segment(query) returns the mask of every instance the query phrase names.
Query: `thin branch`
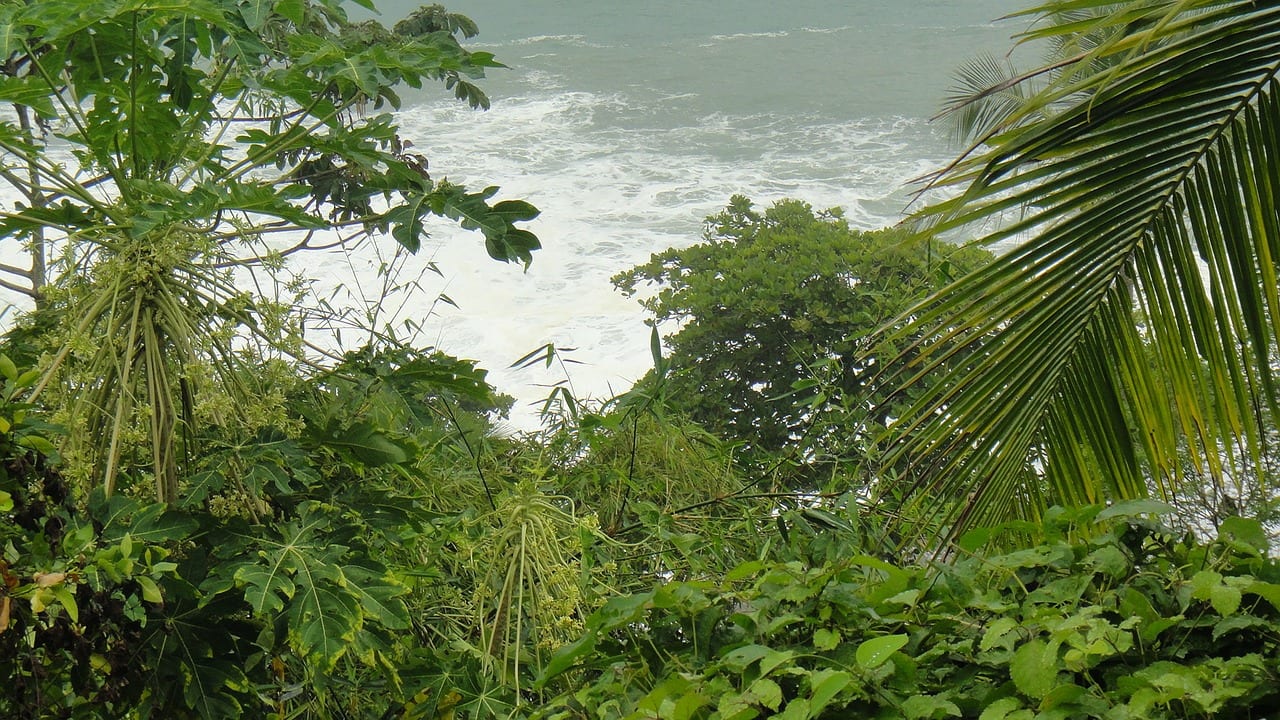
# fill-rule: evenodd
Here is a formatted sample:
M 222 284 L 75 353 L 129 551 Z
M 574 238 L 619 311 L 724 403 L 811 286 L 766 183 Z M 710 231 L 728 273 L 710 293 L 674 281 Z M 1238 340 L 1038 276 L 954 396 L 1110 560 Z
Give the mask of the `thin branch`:
M 22 286 L 0 278 L 0 287 L 26 296 L 34 300 L 39 298 L 40 292 L 28 286 Z
M 5 272 L 22 277 L 27 279 L 31 279 L 32 275 L 31 269 L 23 268 L 2 263 L 0 263 L 0 271 Z
M 230 116 L 214 115 L 210 118 L 216 122 L 231 123 L 259 123 L 270 122 L 280 120 L 290 120 L 298 116 L 306 114 L 307 110 L 300 107 L 299 109 L 276 115 L 264 116 Z
M 324 244 L 312 245 L 311 241 L 318 230 L 310 230 L 304 239 L 285 249 L 269 255 L 258 255 L 245 258 L 233 258 L 215 263 L 213 267 L 218 268 L 241 267 L 250 267 L 261 264 L 270 259 L 283 258 L 305 251 L 322 251 L 346 246 L 353 241 L 357 240 L 365 231 L 360 231 L 344 237 L 340 235 L 336 240 Z M 297 231 L 293 226 L 271 230 L 275 232 L 286 231 Z M 256 231 L 246 234 L 262 234 Z
M 492 510 L 497 511 L 494 495 L 489 485 L 481 464 L 481 457 L 472 447 L 466 436 L 466 433 L 453 410 L 451 405 L 445 397 L 438 398 L 444 407 L 449 420 L 454 426 L 466 450 L 473 460 L 474 467 L 481 481 Z
M 0 178 L 5 180 L 16 190 L 22 194 L 33 205 L 38 202 L 38 190 L 32 187 L 32 183 L 14 174 L 8 167 L 0 166 Z

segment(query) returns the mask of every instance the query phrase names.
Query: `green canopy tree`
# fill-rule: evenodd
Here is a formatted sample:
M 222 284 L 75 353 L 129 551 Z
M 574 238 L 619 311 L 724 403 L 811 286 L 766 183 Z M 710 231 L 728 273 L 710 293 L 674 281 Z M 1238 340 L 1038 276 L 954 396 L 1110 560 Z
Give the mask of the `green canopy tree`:
M 885 379 L 891 387 L 921 393 L 893 429 L 893 456 L 914 469 L 905 491 L 921 500 L 920 511 L 950 533 L 1012 516 L 1037 517 L 1046 504 L 1082 504 L 1175 491 L 1188 468 L 1228 488 L 1252 478 L 1263 479 L 1277 407 L 1274 363 L 1280 305 L 1276 258 L 1280 252 L 1280 177 L 1275 156 L 1280 150 L 1280 8 L 1273 3 L 1203 0 L 1172 3 L 1141 0 L 1123 3 L 1044 2 L 1022 14 L 1042 17 L 1022 38 L 1070 41 L 1086 33 L 1098 42 L 1049 76 L 1045 86 L 995 124 L 978 146 L 940 174 L 936 184 L 954 190 L 954 197 L 920 213 L 936 231 L 986 222 L 982 244 L 1019 240 L 1002 258 L 946 287 L 890 338 L 919 337 Z M 1061 11 L 1088 7 L 1105 11 L 1076 22 Z
M 837 210 L 816 213 L 804 202 L 786 199 L 759 213 L 745 197 L 735 196 L 723 212 L 708 218 L 705 242 L 656 254 L 649 261 L 613 278 L 616 286 L 631 295 L 652 284 L 658 291 L 641 301 L 659 323 L 677 323 L 679 328 L 666 338 L 670 348 L 663 394 L 668 404 L 715 433 L 740 444 L 748 457 L 792 452 L 810 463 L 855 455 L 864 422 L 881 422 L 892 410 L 884 405 L 867 412 L 866 381 L 874 372 L 875 359 L 863 356 L 870 335 L 934 288 L 939 279 L 978 266 L 987 259 L 984 251 L 963 251 L 944 243 L 919 240 L 900 230 L 861 231 L 851 228 Z
M 476 33 L 471 21 L 431 5 L 389 29 L 375 22 L 352 23 L 341 0 L 183 0 L 50 0 L 37 3 L 10 0 L 0 3 L 0 99 L 15 111 L 0 124 L 0 177 L 22 199 L 0 214 L 0 238 L 27 249 L 29 266 L 0 266 L 0 285 L 35 299 L 45 340 L 43 373 L 32 398 L 63 388 L 73 456 L 83 456 L 95 482 L 113 490 L 123 467 L 149 468 L 159 499 L 175 500 L 180 466 L 207 391 L 224 392 L 241 412 L 262 403 L 251 372 L 240 367 L 246 343 L 258 343 L 251 364 L 267 354 L 301 357 L 305 346 L 287 307 L 292 298 L 247 290 L 296 251 L 361 243 L 385 232 L 410 251 L 418 250 L 430 216 L 446 216 L 483 233 L 489 256 L 528 264 L 539 241 L 516 224 L 538 214 L 523 201 L 490 202 L 498 188 L 473 193 L 427 173 L 427 159 L 414 151 L 389 112 L 401 103 L 396 88 L 438 80 L 475 108 L 487 106 L 487 98 L 471 81 L 498 64 L 489 53 L 467 51 L 458 40 Z M 149 437 L 145 460 L 125 451 L 137 437 Z

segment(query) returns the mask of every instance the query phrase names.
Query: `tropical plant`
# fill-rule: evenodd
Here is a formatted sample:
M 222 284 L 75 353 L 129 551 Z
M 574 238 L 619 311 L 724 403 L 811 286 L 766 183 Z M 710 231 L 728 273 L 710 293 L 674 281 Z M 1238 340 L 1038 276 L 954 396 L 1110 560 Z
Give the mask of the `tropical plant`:
M 28 250 L 30 267 L 1 267 L 5 286 L 33 297 L 45 328 L 43 377 L 32 393 L 66 409 L 61 418 L 71 428 L 70 467 L 112 493 L 121 477 L 152 478 L 158 499 L 177 500 L 179 468 L 189 460 L 197 425 L 227 419 L 200 402 L 219 393 L 262 423 L 280 403 L 240 365 L 248 344 L 250 363 L 265 355 L 303 357 L 307 340 L 292 309 L 300 296 L 297 284 L 275 290 L 271 272 L 297 251 L 363 243 L 385 232 L 410 251 L 419 248 L 430 215 L 447 216 L 483 233 L 490 256 L 528 263 L 539 242 L 513 223 L 532 218 L 537 210 L 522 201 L 489 202 L 497 188 L 472 193 L 427 173 L 427 159 L 413 151 L 387 111 L 400 105 L 396 87 L 437 79 L 475 108 L 488 102 L 471 80 L 498 64 L 490 54 L 463 50 L 458 38 L 475 33 L 472 22 L 432 5 L 388 30 L 375 22 L 352 23 L 339 0 L 246 3 L 230 0 L 111 2 L 69 0 L 0 2 L 0 98 L 16 111 L 0 127 L 0 175 L 22 199 L 0 217 L 0 236 Z
M 1030 545 L 1016 552 L 966 555 L 951 565 L 907 566 L 860 552 L 860 539 L 834 530 L 794 538 L 771 553 L 736 567 L 716 582 L 669 582 L 649 591 L 613 598 L 588 619 L 583 636 L 554 657 L 541 681 L 570 677 L 572 687 L 538 709 L 534 717 L 547 718 L 865 718 L 1028 720 L 1035 718 L 1139 718 L 1266 717 L 1280 708 L 1275 657 L 1280 637 L 1280 571 L 1258 523 L 1234 517 L 1219 540 L 1205 544 L 1135 516 L 1156 508 L 1148 500 L 1135 505 L 1049 511 L 1044 525 L 1018 524 Z M 820 561 L 812 551 L 828 543 L 841 549 Z M 976 549 L 991 533 L 968 537 L 967 550 Z M 1072 541 L 1086 527 L 1093 539 Z
M 887 334 L 895 342 L 914 336 L 910 353 L 881 377 L 890 388 L 921 393 L 894 426 L 891 456 L 911 466 L 903 491 L 950 536 L 1010 516 L 1034 518 L 1052 503 L 1076 505 L 1176 491 L 1189 466 L 1228 489 L 1250 476 L 1268 483 L 1265 465 L 1278 408 L 1274 364 L 1280 306 L 1277 279 L 1280 203 L 1274 157 L 1280 146 L 1279 9 L 1269 4 L 1220 0 L 1182 2 L 1043 3 L 1025 12 L 1044 17 L 1024 38 L 1069 40 L 1089 31 L 1100 41 L 1072 62 L 1102 71 L 1060 72 L 986 138 L 987 143 L 956 161 L 934 181 L 954 194 L 920 213 L 935 232 L 987 222 L 981 245 L 1017 241 L 999 260 L 954 282 L 912 313 L 908 324 Z M 1084 6 L 1107 10 L 1083 24 L 1058 20 L 1060 11 Z
M 1074 31 L 1048 37 L 1023 40 L 1043 51 L 1043 64 L 1027 70 L 1019 68 L 1009 57 L 999 58 L 984 53 L 957 67 L 955 83 L 942 114 L 949 120 L 956 138 L 981 144 L 1010 126 L 1044 118 L 1087 98 L 1090 91 L 1084 88 L 1077 95 L 1064 95 L 1043 106 L 1037 94 L 1049 84 L 1068 82 L 1070 77 L 1104 72 L 1117 62 L 1118 57 L 1090 53 L 1109 40 L 1130 30 L 1130 26 L 1107 22 L 1106 18 L 1115 10 L 1116 3 L 1064 4 L 1044 10 L 1046 21 L 1062 26 L 1071 25 Z
M 812 465 L 855 454 L 866 425 L 893 413 L 887 405 L 859 420 L 854 413 L 867 405 L 866 384 L 875 363 L 863 356 L 871 333 L 901 313 L 947 277 L 973 269 L 985 260 L 986 253 L 915 238 L 896 230 L 865 232 L 851 228 L 838 209 L 815 213 L 807 203 L 786 199 L 759 213 L 746 197 L 734 196 L 725 210 L 708 218 L 704 242 L 685 248 L 671 248 L 612 280 L 628 296 L 657 288 L 640 301 L 657 322 L 676 326 L 669 335 L 665 403 L 725 439 L 740 444 L 739 454 L 757 458 L 789 452 Z
M 462 437 L 484 424 L 480 412 L 457 407 L 465 400 L 483 406 L 494 394 L 474 365 L 436 353 L 413 353 L 403 348 L 370 348 L 324 374 L 289 382 L 287 426 L 206 438 L 205 453 L 194 458 L 177 507 L 98 489 L 80 499 L 60 473 L 40 412 L 20 400 L 41 375 L 0 358 L 0 517 L 0 582 L 0 653 L 7 674 L 0 712 L 12 717 L 237 717 L 242 716 L 379 717 L 395 708 L 416 707 L 418 713 L 444 712 L 451 701 L 475 712 L 517 699 L 518 680 L 476 689 L 480 664 L 459 649 L 471 636 L 435 625 L 448 610 L 434 581 L 458 569 L 457 586 L 478 597 L 491 579 L 476 558 L 454 564 L 444 560 L 455 541 L 492 549 L 491 569 L 506 568 L 507 553 L 530 522 L 524 514 L 512 512 L 517 522 L 476 522 L 480 491 L 451 498 L 450 511 L 442 513 L 435 496 L 467 486 L 431 487 L 440 476 L 467 478 L 473 459 L 451 452 L 446 436 Z M 499 496 L 501 506 L 553 504 L 552 495 Z M 542 565 L 578 586 L 575 565 L 557 559 Z M 512 633 L 510 657 L 533 650 L 522 633 Z M 545 607 L 538 632 L 556 625 L 565 615 Z M 520 590 L 553 598 L 545 581 Z M 544 536 L 524 544 L 531 555 L 548 546 Z M 576 533 L 567 547 L 582 546 Z

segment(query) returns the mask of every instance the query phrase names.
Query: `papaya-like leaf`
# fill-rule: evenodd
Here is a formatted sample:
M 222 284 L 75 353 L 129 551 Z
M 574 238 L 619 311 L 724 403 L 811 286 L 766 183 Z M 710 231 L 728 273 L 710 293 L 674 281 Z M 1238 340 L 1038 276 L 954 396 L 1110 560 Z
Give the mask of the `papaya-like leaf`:
M 398 464 L 406 462 L 411 458 L 411 448 L 407 445 L 397 441 L 368 423 L 357 423 L 320 440 L 326 445 L 346 450 L 361 462 L 372 466 Z
M 239 568 L 234 575 L 237 584 L 244 586 L 244 597 L 256 614 L 265 615 L 277 612 L 284 608 L 286 600 L 291 599 L 296 591 L 296 586 L 278 562 L 267 566 L 246 565 Z

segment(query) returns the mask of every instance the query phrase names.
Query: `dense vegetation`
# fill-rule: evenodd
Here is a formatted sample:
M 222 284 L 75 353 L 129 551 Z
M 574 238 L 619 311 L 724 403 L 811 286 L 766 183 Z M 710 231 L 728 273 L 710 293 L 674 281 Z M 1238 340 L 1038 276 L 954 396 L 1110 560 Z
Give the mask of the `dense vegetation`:
M 927 293 L 986 262 L 989 256 L 980 250 L 961 248 L 894 228 L 867 233 L 851 229 L 837 209 L 818 213 L 798 200 L 782 201 L 760 213 L 746 197 L 736 196 L 724 211 L 708 218 L 705 242 L 656 254 L 648 262 L 614 277 L 619 289 L 634 295 L 657 285 L 657 292 L 641 301 L 658 323 L 675 323 L 679 331 L 668 337 L 667 404 L 721 437 L 736 443 L 740 456 L 773 459 L 789 454 L 800 458 L 811 475 L 831 464 L 858 464 L 869 457 L 871 447 L 887 419 L 906 408 L 901 401 L 868 402 L 869 383 L 878 359 L 871 346 L 873 334 L 894 321 Z
M 537 209 L 435 179 L 396 128 L 397 87 L 436 80 L 475 108 L 489 102 L 475 82 L 498 60 L 461 46 L 477 29 L 467 18 L 430 5 L 392 27 L 349 21 L 339 0 L 19 1 L 0 2 L 0 97 L 14 112 L 0 127 L 1 176 L 23 200 L 0 215 L 0 233 L 27 249 L 28 267 L 0 265 L 1 283 L 35 302 L 0 344 L 0 714 L 6 717 L 269 718 L 1051 718 L 1268 717 L 1280 712 L 1280 568 L 1267 520 L 1275 393 L 1276 177 L 1280 11 L 1246 1 L 1047 3 L 1029 36 L 1056 41 L 1044 71 L 998 81 L 961 104 L 981 142 L 938 179 L 962 188 L 910 227 L 866 233 L 794 199 L 760 210 L 740 196 L 710 220 L 703 243 L 662 253 L 614 280 L 654 313 L 653 371 L 623 395 L 592 405 L 557 389 L 542 432 L 506 437 L 492 431 L 508 404 L 474 363 L 404 343 L 377 314 L 322 312 L 288 258 L 325 246 L 418 248 L 433 215 L 476 231 L 494 259 L 530 263 L 539 240 L 521 226 Z M 1000 258 L 941 242 L 933 235 L 1019 206 L 1023 214 L 979 243 L 1028 232 L 1026 244 Z M 341 327 L 361 340 L 336 350 L 315 329 Z

